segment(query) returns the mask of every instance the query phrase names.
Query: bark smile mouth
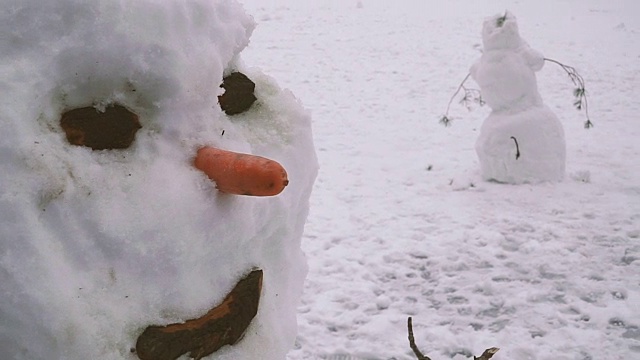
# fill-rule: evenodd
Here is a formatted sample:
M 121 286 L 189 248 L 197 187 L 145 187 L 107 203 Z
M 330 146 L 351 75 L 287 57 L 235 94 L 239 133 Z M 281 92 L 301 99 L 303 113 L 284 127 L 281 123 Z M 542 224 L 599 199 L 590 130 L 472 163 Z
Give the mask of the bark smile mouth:
M 263 270 L 254 270 L 240 280 L 220 304 L 214 307 L 203 316 L 180 323 L 164 325 L 153 325 L 146 328 L 138 338 L 134 351 L 141 360 L 174 360 L 186 354 L 193 359 L 200 359 L 210 355 L 226 345 L 233 345 L 240 341 L 248 327 L 257 313 L 262 286 Z

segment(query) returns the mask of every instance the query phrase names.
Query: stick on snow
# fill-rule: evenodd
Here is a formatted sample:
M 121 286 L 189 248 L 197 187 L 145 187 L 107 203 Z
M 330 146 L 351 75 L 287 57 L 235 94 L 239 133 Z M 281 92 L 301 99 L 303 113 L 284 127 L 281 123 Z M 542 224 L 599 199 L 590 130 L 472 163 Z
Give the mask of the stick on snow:
M 431 360 L 430 358 L 422 354 L 415 343 L 415 341 L 412 326 L 412 317 L 408 317 L 407 325 L 408 329 L 408 337 L 411 348 L 418 360 Z M 498 352 L 499 348 L 493 347 L 484 351 L 480 357 L 475 357 L 474 355 L 474 360 L 488 360 L 492 358 L 494 354 Z

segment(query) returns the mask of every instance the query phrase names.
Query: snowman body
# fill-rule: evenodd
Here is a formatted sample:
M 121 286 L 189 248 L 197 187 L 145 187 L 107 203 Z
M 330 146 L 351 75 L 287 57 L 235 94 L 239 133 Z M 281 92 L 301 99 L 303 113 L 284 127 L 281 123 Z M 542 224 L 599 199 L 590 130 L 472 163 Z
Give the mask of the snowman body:
M 482 33 L 484 49 L 483 56 L 470 68 L 471 77 L 479 84 L 484 99 L 492 111 L 482 124 L 475 148 L 479 158 L 483 179 L 509 183 L 533 183 L 543 181 L 558 181 L 564 178 L 566 149 L 563 127 L 556 115 L 544 104 L 538 91 L 535 73 L 544 66 L 544 57 L 532 48 L 520 37 L 516 20 L 512 14 L 506 12 L 506 16 L 498 15 L 485 20 Z
M 243 333 L 242 339 L 209 355 L 185 354 L 181 358 L 282 360 L 293 345 L 296 334 L 296 309 L 306 273 L 306 261 L 300 243 L 317 166 L 309 116 L 297 99 L 258 69 L 246 67 L 240 60 L 240 51 L 247 45 L 255 23 L 238 2 L 225 0 L 168 1 L 136 0 L 123 2 L 62 0 L 53 2 L 20 1 L 0 13 L 0 75 L 0 134 L 0 357 L 13 360 L 90 359 L 138 359 L 135 342 L 147 327 L 180 323 L 198 318 L 225 300 L 238 281 L 257 268 L 263 273 L 257 314 Z M 197 150 L 204 145 L 276 159 L 286 169 L 291 182 L 279 196 L 259 198 L 222 193 L 193 163 Z M 69 110 L 91 107 L 103 113 L 116 104 L 136 115 L 141 126 L 129 148 L 97 150 L 69 143 L 60 124 L 61 115 Z M 228 117 L 217 104 L 225 74 L 240 70 L 255 82 L 256 103 L 245 113 Z M 219 311 L 242 313 L 242 309 L 225 308 Z

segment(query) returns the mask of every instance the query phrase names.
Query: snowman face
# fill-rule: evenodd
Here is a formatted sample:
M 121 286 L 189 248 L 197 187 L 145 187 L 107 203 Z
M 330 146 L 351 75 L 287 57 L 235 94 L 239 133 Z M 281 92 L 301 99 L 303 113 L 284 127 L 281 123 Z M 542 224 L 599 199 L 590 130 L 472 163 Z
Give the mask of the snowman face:
M 310 140 L 309 120 L 293 97 L 255 69 L 246 72 L 257 83 L 259 104 L 234 118 L 224 113 L 218 103 L 224 75 L 242 66 L 237 55 L 246 46 L 255 24 L 238 3 L 229 1 L 157 2 L 145 0 L 128 2 L 96 1 L 84 5 L 71 0 L 43 5 L 26 1 L 6 18 L 2 30 L 12 28 L 7 43 L 0 41 L 0 48 L 14 49 L 0 55 L 3 92 L 14 96 L 0 100 L 1 155 L 0 240 L 0 344 L 5 356 L 30 359 L 75 358 L 121 359 L 129 355 L 137 337 L 148 325 L 176 323 L 199 317 L 224 299 L 237 282 L 255 267 L 265 271 L 265 284 L 261 296 L 261 309 L 278 309 L 268 318 L 259 313 L 256 320 L 259 329 L 246 336 L 251 340 L 275 344 L 273 354 L 285 352 L 280 343 L 294 337 L 289 329 L 306 268 L 299 244 L 308 198 L 315 173 L 297 173 L 296 166 L 317 161 Z M 276 198 L 249 198 L 219 193 L 208 177 L 192 165 L 197 149 L 206 145 L 278 159 L 297 180 Z M 114 123 L 119 131 L 96 130 L 107 143 L 95 144 L 87 130 L 74 121 L 79 113 L 93 110 L 109 130 Z M 218 358 L 260 358 L 260 353 L 251 346 L 238 345 Z M 281 326 L 270 317 L 285 319 Z
M 484 49 L 486 50 L 515 49 L 519 47 L 521 43 L 521 39 L 519 34 L 518 25 L 515 16 L 509 12 L 504 13 L 506 14 L 492 16 L 484 21 L 483 26 L 482 34 Z

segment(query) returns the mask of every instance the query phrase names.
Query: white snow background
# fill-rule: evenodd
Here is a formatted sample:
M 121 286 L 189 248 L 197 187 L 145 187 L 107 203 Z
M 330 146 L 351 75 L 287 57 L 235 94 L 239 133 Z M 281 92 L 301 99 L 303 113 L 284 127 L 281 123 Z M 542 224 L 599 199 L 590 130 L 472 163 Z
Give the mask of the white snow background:
M 449 1 L 294 1 L 242 0 L 258 24 L 243 58 L 247 63 L 260 67 L 296 95 L 312 113 L 315 142 L 320 165 L 303 242 L 310 268 L 298 314 L 299 332 L 295 348 L 287 359 L 415 359 L 407 339 L 407 317 L 412 315 L 417 346 L 432 359 L 466 359 L 494 345 L 502 349 L 493 358 L 500 360 L 640 360 L 640 100 L 640 2 L 630 0 L 494 1 L 459 0 Z M 454 91 L 480 53 L 482 20 L 508 9 L 518 18 L 521 37 L 542 54 L 575 67 L 585 80 L 593 129 L 583 130 L 584 114 L 573 107 L 573 87 L 566 73 L 550 62 L 537 74 L 539 90 L 545 103 L 557 114 L 565 128 L 567 147 L 567 174 L 561 183 L 513 186 L 480 181 L 474 145 L 481 123 L 490 110 L 484 107 L 469 112 L 454 101 L 451 112 L 456 121 L 448 129 L 437 123 Z

